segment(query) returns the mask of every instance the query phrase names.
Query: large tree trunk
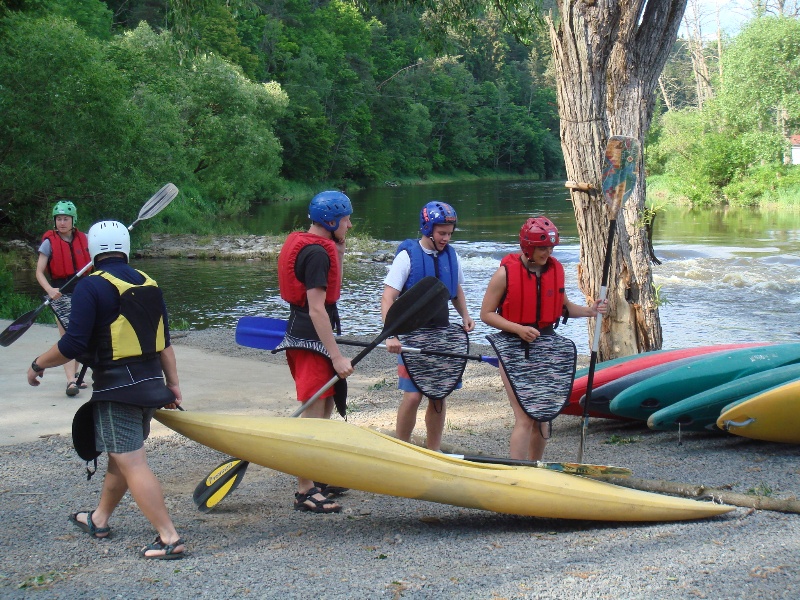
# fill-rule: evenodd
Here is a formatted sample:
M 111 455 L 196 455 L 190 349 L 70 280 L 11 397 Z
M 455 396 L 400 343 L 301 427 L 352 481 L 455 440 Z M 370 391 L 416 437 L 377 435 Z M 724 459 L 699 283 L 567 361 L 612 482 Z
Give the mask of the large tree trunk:
M 578 273 L 579 287 L 588 299 L 598 297 L 610 217 L 600 189 L 604 149 L 609 135 L 635 136 L 642 143 L 650 126 L 655 87 L 676 36 L 687 0 L 558 0 L 559 20 L 548 19 L 556 76 L 562 143 L 568 179 L 579 183 L 590 183 L 594 190 L 573 189 L 572 196 L 581 245 Z M 603 321 L 603 331 L 599 347 L 599 359 L 603 360 L 661 348 L 662 342 L 660 320 L 652 281 L 647 234 L 642 217 L 645 198 L 644 168 L 642 163 L 635 191 L 616 216 L 617 229 L 608 284 L 609 314 Z M 589 322 L 589 335 L 593 337 L 594 323 Z

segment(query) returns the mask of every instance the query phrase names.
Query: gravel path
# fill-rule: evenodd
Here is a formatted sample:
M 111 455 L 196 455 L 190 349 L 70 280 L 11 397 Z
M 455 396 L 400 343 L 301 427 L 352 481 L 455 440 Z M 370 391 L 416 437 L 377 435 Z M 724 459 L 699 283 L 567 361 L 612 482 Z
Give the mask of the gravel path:
M 292 510 L 293 478 L 252 464 L 240 488 L 211 513 L 198 513 L 190 499 L 193 488 L 223 456 L 174 434 L 147 441 L 151 465 L 163 484 L 170 512 L 189 545 L 190 556 L 178 562 L 143 561 L 136 552 L 150 538 L 149 525 L 128 496 L 112 519 L 114 538 L 93 541 L 66 522 L 70 512 L 94 506 L 102 483 L 101 475 L 88 482 L 67 438 L 54 436 L 32 443 L 0 448 L 4 477 L 0 488 L 1 540 L 5 549 L 0 567 L 0 598 L 11 598 L 477 598 L 800 598 L 800 515 L 739 508 L 727 515 L 696 522 L 633 525 L 524 518 L 352 491 L 341 497 L 341 515 L 313 515 Z M 652 432 L 641 425 L 592 420 L 585 458 L 589 462 L 631 467 L 637 477 L 728 487 L 742 494 L 754 489 L 783 499 L 800 491 L 800 447 L 706 434 L 684 434 L 681 446 L 675 434 Z M 506 455 L 512 417 L 496 369 L 478 363 L 468 365 L 464 388 L 450 396 L 445 442 L 467 450 Z M 350 399 L 353 423 L 392 429 L 398 400 L 392 358 L 377 350 L 360 363 L 354 376 L 370 381 L 368 393 Z M 230 332 L 209 330 L 178 337 L 176 344 L 187 344 L 234 356 L 255 356 L 268 361 L 282 361 L 282 357 L 234 346 Z M 581 423 L 575 417 L 558 418 L 545 460 L 574 460 Z M 486 348 L 474 347 L 472 352 L 488 353 Z

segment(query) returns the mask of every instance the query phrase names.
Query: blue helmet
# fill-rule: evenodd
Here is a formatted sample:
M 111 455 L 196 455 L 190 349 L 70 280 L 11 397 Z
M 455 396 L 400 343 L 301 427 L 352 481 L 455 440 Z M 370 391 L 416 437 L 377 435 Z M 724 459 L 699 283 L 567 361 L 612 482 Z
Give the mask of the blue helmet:
M 338 191 L 323 191 L 312 198 L 309 207 L 309 211 L 308 215 L 312 222 L 319 224 L 327 230 L 332 232 L 338 229 L 340 220 L 342 217 L 350 215 L 353 211 L 350 199 L 344 194 Z M 333 222 L 333 227 L 329 224 Z
M 449 204 L 439 201 L 430 201 L 422 209 L 420 213 L 420 230 L 425 237 L 431 237 L 435 224 L 452 224 L 455 226 L 457 222 L 457 216 L 455 211 Z

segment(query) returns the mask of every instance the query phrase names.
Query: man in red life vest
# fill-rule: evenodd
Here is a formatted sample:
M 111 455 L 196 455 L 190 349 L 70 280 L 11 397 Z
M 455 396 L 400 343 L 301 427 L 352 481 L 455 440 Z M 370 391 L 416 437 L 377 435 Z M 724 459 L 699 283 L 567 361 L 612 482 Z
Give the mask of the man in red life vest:
M 342 277 L 342 261 L 346 245 L 345 239 L 351 224 L 352 205 L 348 197 L 339 191 L 326 191 L 318 194 L 310 201 L 309 217 L 312 222 L 307 232 L 295 232 L 289 235 L 283 246 L 278 259 L 280 296 L 290 304 L 290 316 L 285 339 L 278 349 L 285 349 L 290 370 L 295 381 L 298 401 L 306 402 L 337 373 L 343 382 L 353 371 L 350 359 L 343 356 L 334 338 L 334 329 L 340 331 L 337 303 L 340 294 Z M 295 510 L 323 513 L 340 512 L 341 506 L 328 498 L 341 490 L 298 477 L 298 484 L 294 505 Z M 327 419 L 331 416 L 334 405 L 335 386 L 302 413 L 302 417 Z

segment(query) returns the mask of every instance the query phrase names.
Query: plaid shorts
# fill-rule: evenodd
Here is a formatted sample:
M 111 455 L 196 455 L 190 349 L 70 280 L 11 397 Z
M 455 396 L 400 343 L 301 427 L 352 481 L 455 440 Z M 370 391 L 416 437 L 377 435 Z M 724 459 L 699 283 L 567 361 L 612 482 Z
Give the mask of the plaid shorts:
M 149 436 L 151 420 L 157 408 L 143 407 L 107 401 L 93 403 L 95 430 L 95 446 L 97 451 L 122 454 L 135 451 L 143 447 L 144 441 Z

